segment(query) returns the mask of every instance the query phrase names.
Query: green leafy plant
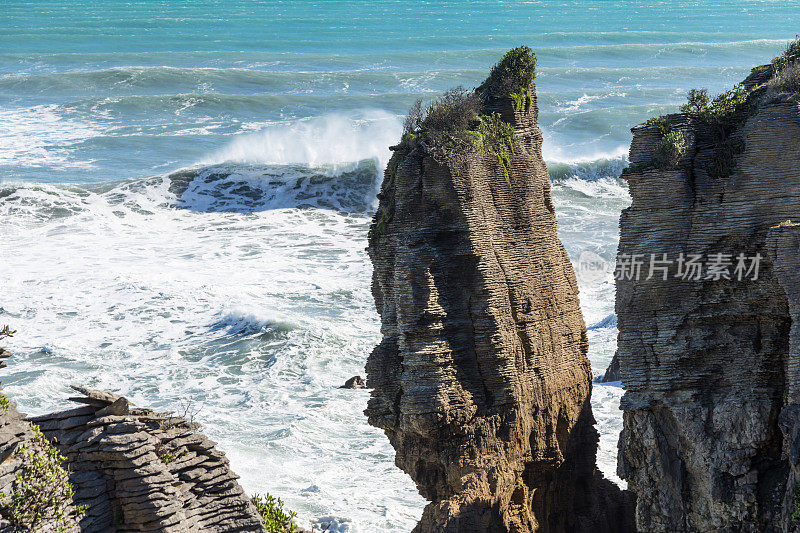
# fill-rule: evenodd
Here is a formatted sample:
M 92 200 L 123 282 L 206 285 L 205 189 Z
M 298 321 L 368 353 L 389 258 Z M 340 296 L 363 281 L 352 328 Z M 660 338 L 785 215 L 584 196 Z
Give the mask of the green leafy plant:
M 51 446 L 37 426 L 31 423 L 34 433 L 34 437 L 29 445 L 21 447 L 15 454 L 22 464 L 12 485 L 12 492 L 7 498 L 5 494 L 0 495 L 0 514 L 14 524 L 18 529 L 36 531 L 43 522 L 53 521 L 60 531 L 67 531 L 69 522 L 70 510 L 74 490 L 69 480 L 68 474 L 62 465 L 64 458 L 57 449 Z M 87 510 L 87 506 L 80 506 L 77 510 L 80 515 Z
M 522 111 L 529 114 L 532 104 L 532 94 L 528 85 L 518 92 L 514 92 L 510 94 L 510 95 L 514 101 L 514 106 L 516 111 Z
M 13 337 L 13 335 L 17 332 L 16 330 L 12 330 L 8 325 L 4 325 L 0 331 L 0 338 L 7 337 Z
M 691 89 L 687 95 L 687 103 L 680 107 L 681 112 L 687 113 L 702 114 L 706 113 L 710 104 L 710 100 L 707 89 Z
M 296 512 L 284 510 L 284 503 L 280 498 L 276 498 L 268 493 L 264 496 L 256 494 L 251 497 L 251 501 L 255 506 L 264 521 L 264 525 L 269 533 L 293 533 L 297 531 L 297 525 L 293 522 L 296 516 Z
M 172 451 L 168 450 L 164 450 L 159 456 L 160 460 L 166 465 L 170 464 L 171 463 L 176 459 L 176 456 Z
M 680 160 L 684 155 L 686 151 L 686 140 L 684 134 L 677 130 L 673 130 L 669 122 L 663 117 L 654 117 L 645 122 L 646 126 L 654 127 L 658 129 L 660 137 L 659 143 L 655 147 L 653 160 L 652 164 L 657 168 L 675 168 Z
M 478 117 L 479 121 L 477 132 L 473 139 L 473 147 L 478 150 L 482 150 L 490 152 L 496 156 L 499 164 L 503 170 L 506 181 L 510 183 L 509 171 L 511 163 L 510 159 L 513 152 L 513 143 L 515 139 L 514 129 L 510 124 L 502 120 L 499 114 L 493 113 L 489 115 L 482 115 Z
M 675 168 L 680 160 L 686 152 L 686 141 L 684 135 L 680 132 L 676 130 L 670 130 L 662 136 L 661 140 L 655 150 L 655 160 L 657 165 L 661 168 Z
M 510 49 L 492 69 L 488 78 L 476 89 L 476 93 L 480 95 L 483 99 L 507 96 L 515 93 L 519 93 L 530 86 L 535 77 L 536 57 L 532 50 L 526 46 L 522 46 Z

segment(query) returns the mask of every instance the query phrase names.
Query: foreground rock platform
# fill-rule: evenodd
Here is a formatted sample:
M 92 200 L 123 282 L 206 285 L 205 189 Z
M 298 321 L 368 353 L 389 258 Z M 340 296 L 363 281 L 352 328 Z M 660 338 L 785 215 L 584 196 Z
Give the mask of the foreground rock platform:
M 71 482 L 75 489 L 74 504 L 89 506 L 78 522 L 81 532 L 137 531 L 180 532 L 266 532 L 260 515 L 238 483 L 224 454 L 215 448 L 215 444 L 196 430 L 199 425 L 180 417 L 135 407 L 125 398 L 109 392 L 73 387 L 80 395 L 71 399 L 83 406 L 65 411 L 29 418 L 66 457 Z

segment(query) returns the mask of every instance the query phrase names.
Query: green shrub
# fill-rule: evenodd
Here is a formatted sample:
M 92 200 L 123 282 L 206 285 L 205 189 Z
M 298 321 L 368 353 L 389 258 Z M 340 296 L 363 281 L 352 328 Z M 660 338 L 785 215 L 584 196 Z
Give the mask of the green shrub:
M 676 130 L 671 130 L 663 134 L 661 140 L 655 150 L 655 163 L 658 168 L 675 168 L 680 160 L 684 155 L 686 151 L 686 141 L 684 135 L 680 132 Z
M 292 533 L 297 530 L 297 526 L 294 522 L 297 513 L 290 511 L 285 511 L 283 507 L 284 503 L 280 498 L 276 498 L 267 493 L 264 497 L 258 494 L 253 495 L 251 500 L 262 517 L 267 531 L 271 533 Z
M 7 337 L 13 337 L 13 336 L 16 332 L 16 330 L 12 330 L 8 325 L 4 325 L 0 331 L 0 338 Z
M 794 64 L 800 61 L 800 38 L 797 38 L 789 43 L 782 54 L 772 60 L 772 65 L 776 74 Z
M 469 92 L 460 86 L 447 91 L 430 105 L 420 123 L 420 130 L 427 132 L 431 135 L 439 137 L 445 134 L 451 134 L 467 130 L 472 128 L 481 109 L 481 101 L 474 92 Z
M 687 96 L 687 103 L 681 106 L 681 112 L 697 114 L 703 114 L 707 113 L 710 101 L 707 89 L 691 89 Z
M 790 65 L 775 74 L 775 75 L 768 83 L 768 87 L 773 90 L 780 93 L 800 94 L 800 62 Z
M 514 106 L 516 111 L 523 111 L 528 114 L 532 105 L 532 95 L 530 89 L 527 85 L 518 92 L 514 92 L 510 94 L 514 102 Z
M 422 108 L 422 99 L 417 99 L 410 109 L 404 122 L 404 136 L 422 128 L 422 121 L 424 118 L 424 114 Z
M 653 155 L 652 165 L 657 168 L 675 168 L 680 160 L 685 155 L 686 149 L 686 140 L 683 133 L 672 129 L 667 119 L 663 117 L 653 117 L 644 123 L 644 125 L 657 128 L 660 136 L 660 141 L 656 146 Z
M 525 45 L 509 50 L 504 56 L 493 68 L 489 76 L 475 91 L 484 99 L 507 96 L 513 93 L 519 93 L 530 85 L 535 78 L 536 57 L 532 50 Z
M 32 443 L 19 449 L 16 453 L 21 465 L 12 486 L 11 495 L 0 493 L 0 515 L 12 522 L 18 529 L 36 531 L 43 522 L 50 521 L 55 522 L 61 532 L 68 529 L 70 509 L 74 490 L 69 480 L 68 474 L 62 465 L 64 458 L 57 449 L 50 445 L 37 426 L 31 424 L 35 434 Z M 79 514 L 86 512 L 87 506 L 81 506 L 77 509 Z
M 476 135 L 473 140 L 473 147 L 478 150 L 490 152 L 496 156 L 499 164 L 503 170 L 506 181 L 510 183 L 509 171 L 511 163 L 511 156 L 513 153 L 513 144 L 515 137 L 513 126 L 502 120 L 499 114 L 493 113 L 490 115 L 482 115 L 478 117 L 480 122 Z

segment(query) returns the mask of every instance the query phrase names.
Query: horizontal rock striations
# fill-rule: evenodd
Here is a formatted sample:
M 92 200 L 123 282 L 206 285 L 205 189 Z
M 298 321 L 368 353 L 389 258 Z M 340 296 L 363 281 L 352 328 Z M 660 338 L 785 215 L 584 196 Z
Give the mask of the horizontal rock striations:
M 384 336 L 367 361 L 368 385 L 373 389 L 366 413 L 371 424 L 384 429 L 396 451 L 396 463 L 415 480 L 421 494 L 430 501 L 415 532 L 632 531 L 631 497 L 601 478 L 594 465 L 598 438 L 590 408 L 591 374 L 586 354 L 587 340 L 573 268 L 558 237 L 547 168 L 543 162 L 533 75 L 534 56 L 524 48 L 510 51 L 475 94 L 456 90 L 445 94 L 426 114 L 412 110 L 405 134 L 386 171 L 369 240 L 369 254 L 374 267 L 373 292 Z
M 797 473 L 800 444 L 797 440 L 797 363 L 790 339 L 796 307 L 797 243 L 789 233 L 774 235 L 780 261 L 770 260 L 769 228 L 800 213 L 800 107 L 797 96 L 783 91 L 786 72 L 778 63 L 756 69 L 743 85 L 711 102 L 702 93 L 693 94 L 683 114 L 669 115 L 634 128 L 629 170 L 623 175 L 629 185 L 633 204 L 621 214 L 617 288 L 618 350 L 621 378 L 626 391 L 623 398 L 624 428 L 621 436 L 618 471 L 637 497 L 637 529 L 655 532 L 706 531 L 796 531 L 800 522 L 800 490 Z
M 214 443 L 195 430 L 199 425 L 183 418 L 134 407 L 124 398 L 111 393 L 74 387 L 82 395 L 71 399 L 83 406 L 31 419 L 66 457 L 76 504 L 88 506 L 80 519 L 80 532 L 135 531 L 184 532 L 206 531 L 223 532 L 261 532 L 266 530 L 258 512 L 237 482 L 223 453 L 216 449 Z
M 68 480 L 68 474 L 55 451 L 36 428 L 24 420 L 23 415 L 18 412 L 16 404 L 0 394 L 2 405 L 0 409 L 0 533 L 24 531 L 77 533 L 80 514 L 72 495 L 72 489 Z M 11 354 L 0 347 L 0 357 L 5 358 Z

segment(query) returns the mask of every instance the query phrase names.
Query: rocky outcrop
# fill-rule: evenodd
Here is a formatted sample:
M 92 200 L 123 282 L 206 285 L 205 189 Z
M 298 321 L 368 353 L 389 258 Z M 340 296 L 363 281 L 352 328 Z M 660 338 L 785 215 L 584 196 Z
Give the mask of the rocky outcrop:
M 620 372 L 619 357 L 616 352 L 612 359 L 603 376 L 596 379 L 596 382 L 603 383 L 615 382 L 620 381 Z
M 800 108 L 796 99 L 771 95 L 758 87 L 770 78 L 771 67 L 756 68 L 741 92 L 730 93 L 732 103 L 716 102 L 714 110 L 668 116 L 633 129 L 629 171 L 625 173 L 633 203 L 621 216 L 617 290 L 618 348 L 622 385 L 627 389 L 622 401 L 624 428 L 621 436 L 618 472 L 637 496 L 637 528 L 654 532 L 707 531 L 795 531 L 800 521 L 800 487 L 797 483 L 797 366 L 789 331 L 796 335 L 792 309 L 796 301 L 797 245 L 789 231 L 776 233 L 777 263 L 770 259 L 768 237 L 771 227 L 800 213 Z
M 448 162 L 437 157 L 427 132 L 406 134 L 386 171 L 368 250 L 374 267 L 373 292 L 384 336 L 367 361 L 367 385 L 373 389 L 366 413 L 371 424 L 384 429 L 396 451 L 396 463 L 415 480 L 421 494 L 430 501 L 415 532 L 632 531 L 631 498 L 603 479 L 594 466 L 598 438 L 590 408 L 591 374 L 586 354 L 587 340 L 574 272 L 558 237 L 547 169 L 543 161 L 534 84 L 529 84 L 513 95 L 485 94 L 479 112 L 488 117 L 493 112 L 514 130 L 513 150 L 505 163 L 501 154 L 470 148 Z
M 80 521 L 80 532 L 136 531 L 189 532 L 201 531 L 258 532 L 266 531 L 260 516 L 237 482 L 223 453 L 216 449 L 214 443 L 197 431 L 198 425 L 181 417 L 133 407 L 128 400 L 112 393 L 72 387 L 82 395 L 71 399 L 83 406 L 74 409 L 32 418 L 49 440 L 54 443 L 66 457 L 76 504 L 88 506 Z
M 0 394 L 1 405 L 0 410 L 0 533 L 10 533 L 19 531 L 58 532 L 76 533 L 81 530 L 77 526 L 79 515 L 78 508 L 73 500 L 66 472 L 53 452 L 49 444 L 35 428 L 25 421 L 22 414 L 18 412 L 16 404 Z M 0 357 L 6 358 L 11 354 L 0 347 Z

